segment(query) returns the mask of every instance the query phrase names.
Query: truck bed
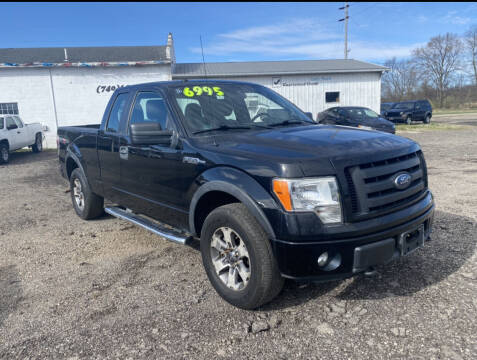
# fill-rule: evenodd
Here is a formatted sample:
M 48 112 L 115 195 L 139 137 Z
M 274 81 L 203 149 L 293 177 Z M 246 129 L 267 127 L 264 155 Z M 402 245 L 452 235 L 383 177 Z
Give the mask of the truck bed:
M 88 135 L 97 134 L 98 131 L 101 125 L 99 124 L 89 124 L 91 125 L 71 126 L 63 126 L 58 128 L 57 133 L 59 137 L 62 137 L 70 141 L 73 141 L 80 136 Z

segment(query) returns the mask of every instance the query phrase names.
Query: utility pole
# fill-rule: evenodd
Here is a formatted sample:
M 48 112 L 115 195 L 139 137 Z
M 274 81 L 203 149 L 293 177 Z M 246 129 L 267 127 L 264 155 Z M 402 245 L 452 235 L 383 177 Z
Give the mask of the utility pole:
M 340 21 L 338 22 L 344 21 L 345 23 L 345 28 L 344 47 L 344 59 L 347 59 L 348 57 L 348 21 L 349 17 L 348 14 L 348 10 L 349 6 L 347 1 L 345 1 L 345 5 L 344 7 L 340 7 L 339 10 L 343 10 L 345 11 L 344 16 L 345 17 L 337 21 Z

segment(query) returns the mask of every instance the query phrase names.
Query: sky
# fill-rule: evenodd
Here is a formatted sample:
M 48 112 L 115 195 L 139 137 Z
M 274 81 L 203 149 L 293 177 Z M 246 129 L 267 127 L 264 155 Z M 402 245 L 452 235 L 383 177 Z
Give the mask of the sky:
M 165 45 L 169 31 L 173 34 L 177 62 L 202 62 L 200 38 L 203 44 L 205 62 L 226 61 L 336 59 L 344 57 L 344 22 L 337 21 L 345 15 L 338 9 L 343 3 L 139 3 L 0 3 L 3 34 L 0 38 L 0 48 L 98 46 Z M 349 58 L 382 64 L 385 60 L 394 56 L 401 58 L 409 56 L 414 48 L 425 45 L 431 37 L 449 32 L 461 35 L 472 25 L 477 25 L 477 3 L 445 3 L 349 2 Z

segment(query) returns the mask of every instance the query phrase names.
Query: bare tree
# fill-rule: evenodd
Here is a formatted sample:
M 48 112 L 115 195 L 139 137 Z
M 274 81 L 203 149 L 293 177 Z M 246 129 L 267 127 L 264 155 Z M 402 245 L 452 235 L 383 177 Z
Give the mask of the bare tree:
M 415 49 L 413 54 L 423 73 L 428 75 L 437 92 L 437 99 L 441 108 L 445 105 L 446 91 L 451 84 L 457 70 L 461 69 L 462 43 L 456 34 L 447 33 L 447 34 L 434 37 L 428 42 L 426 46 Z
M 465 47 L 468 52 L 468 54 L 470 57 L 470 61 L 472 65 L 474 75 L 474 79 L 476 86 L 477 84 L 477 25 L 475 25 L 465 33 L 464 41 Z
M 390 70 L 383 75 L 383 90 L 387 99 L 394 101 L 400 101 L 412 97 L 418 84 L 419 76 L 415 63 L 411 60 L 398 60 L 394 57 L 383 64 L 390 69 Z

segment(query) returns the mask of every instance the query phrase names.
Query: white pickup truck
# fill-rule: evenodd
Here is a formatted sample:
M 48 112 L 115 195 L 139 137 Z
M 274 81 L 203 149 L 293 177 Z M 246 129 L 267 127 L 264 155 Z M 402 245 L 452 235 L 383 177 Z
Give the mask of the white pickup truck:
M 25 124 L 18 115 L 0 115 L 0 163 L 8 163 L 10 152 L 20 149 L 27 146 L 31 147 L 32 151 L 37 153 L 42 151 L 42 141 L 43 137 L 42 132 L 42 127 L 40 123 Z

